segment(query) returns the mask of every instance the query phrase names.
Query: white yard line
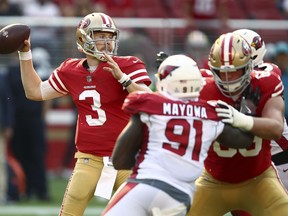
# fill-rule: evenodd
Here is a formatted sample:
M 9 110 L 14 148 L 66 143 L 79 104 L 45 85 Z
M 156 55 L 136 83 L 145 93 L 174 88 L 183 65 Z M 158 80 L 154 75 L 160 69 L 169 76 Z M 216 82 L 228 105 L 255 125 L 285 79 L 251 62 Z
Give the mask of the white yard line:
M 0 206 L 0 216 L 5 216 L 21 214 L 22 215 L 28 215 L 51 216 L 49 215 L 53 216 L 58 215 L 59 211 L 59 208 L 57 207 L 41 206 L 15 206 L 8 205 L 10 206 Z M 103 210 L 103 207 L 88 207 L 85 212 L 84 216 L 95 216 L 100 215 Z

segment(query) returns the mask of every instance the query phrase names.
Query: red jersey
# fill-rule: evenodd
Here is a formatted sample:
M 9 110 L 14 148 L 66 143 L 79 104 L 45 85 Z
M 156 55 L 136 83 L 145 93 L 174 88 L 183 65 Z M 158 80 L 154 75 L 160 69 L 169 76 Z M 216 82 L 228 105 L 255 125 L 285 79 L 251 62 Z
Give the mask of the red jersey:
M 200 74 L 201 72 L 202 77 L 207 78 L 208 77 L 212 77 L 213 79 L 213 74 L 210 70 L 206 69 L 200 69 Z
M 129 115 L 123 112 L 121 108 L 124 101 L 128 93 L 122 86 L 113 76 L 110 72 L 103 70 L 103 67 L 109 67 L 108 63 L 101 61 L 95 71 L 90 72 L 82 65 L 86 64 L 85 59 L 66 59 L 59 67 L 55 69 L 49 79 L 50 85 L 58 92 L 65 94 L 70 94 L 73 101 L 78 110 L 77 129 L 75 139 L 77 150 L 86 153 L 98 156 L 111 156 L 116 139 L 129 120 Z M 113 59 L 119 66 L 123 73 L 125 73 L 135 82 L 140 83 L 144 83 L 148 86 L 152 83 L 148 75 L 143 62 L 139 59 L 133 56 L 125 57 L 114 56 Z
M 284 130 L 282 135 L 280 139 L 272 141 L 272 154 L 274 154 L 280 152 L 282 148 L 282 150 L 287 150 L 288 148 L 288 129 L 286 121 L 285 120 L 284 126 Z M 282 78 L 282 73 L 280 69 L 277 65 L 270 63 L 264 63 L 260 65 L 259 66 L 259 67 L 255 69 L 258 71 L 263 71 L 264 73 L 270 71 L 272 71 L 278 75 Z
M 255 136 L 254 142 L 250 148 L 244 149 L 238 149 L 227 148 L 216 142 L 209 148 L 208 156 L 204 162 L 205 168 L 215 179 L 225 182 L 232 183 L 238 183 L 252 178 L 257 176 L 267 169 L 271 165 L 270 140 L 265 140 Z M 273 72 L 253 71 L 251 74 L 251 84 L 253 88 L 259 87 L 261 91 L 261 97 L 256 112 L 256 116 L 260 117 L 264 106 L 269 99 L 283 94 L 284 88 L 280 77 Z M 200 97 L 206 100 L 221 100 L 235 107 L 239 101 L 234 102 L 231 98 L 225 97 L 220 91 L 212 78 L 206 78 L 206 84 L 201 92 Z M 231 142 L 233 142 L 233 137 L 231 137 Z
M 254 70 L 266 72 L 273 72 L 280 76 L 282 79 L 282 73 L 279 67 L 276 65 L 272 63 L 264 63 L 260 64 L 257 68 L 254 68 Z

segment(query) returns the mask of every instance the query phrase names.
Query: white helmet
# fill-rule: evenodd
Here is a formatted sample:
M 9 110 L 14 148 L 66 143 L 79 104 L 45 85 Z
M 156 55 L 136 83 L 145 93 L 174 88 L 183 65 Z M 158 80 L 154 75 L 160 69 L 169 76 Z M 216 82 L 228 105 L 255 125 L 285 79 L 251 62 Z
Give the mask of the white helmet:
M 157 90 L 160 92 L 166 93 L 176 98 L 189 98 L 198 97 L 203 86 L 204 82 L 201 74 L 195 61 L 187 56 L 178 54 L 180 55 L 172 55 L 167 58 L 163 61 L 159 67 L 157 75 L 158 80 L 157 83 Z
M 240 35 L 248 42 L 251 47 L 251 55 L 253 67 L 259 66 L 259 65 L 263 63 L 264 56 L 266 52 L 266 49 L 264 41 L 262 39 L 259 34 L 249 29 L 240 29 L 233 32 L 236 33 Z
M 91 13 L 83 18 L 79 23 L 76 32 L 76 42 L 78 50 L 88 55 L 95 57 L 101 61 L 106 61 L 102 51 L 97 50 L 96 42 L 103 41 L 106 45 L 106 53 L 111 55 L 115 55 L 117 54 L 119 35 L 119 31 L 116 27 L 114 22 L 111 17 L 103 13 Z M 105 38 L 97 39 L 94 38 L 94 32 L 110 32 L 114 34 L 114 37 L 110 39 Z M 108 50 L 107 43 L 108 42 L 112 43 L 113 50 Z

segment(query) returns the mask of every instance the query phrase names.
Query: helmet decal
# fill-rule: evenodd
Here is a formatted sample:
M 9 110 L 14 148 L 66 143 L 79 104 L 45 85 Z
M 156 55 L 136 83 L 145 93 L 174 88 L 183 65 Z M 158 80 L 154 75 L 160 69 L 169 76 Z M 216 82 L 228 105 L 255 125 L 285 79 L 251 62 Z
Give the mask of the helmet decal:
M 100 14 L 101 18 L 102 18 L 103 24 L 102 23 L 103 26 L 101 27 L 107 28 L 111 28 L 112 26 L 112 22 L 111 18 L 104 14 Z
M 233 35 L 230 33 L 229 33 L 224 36 L 224 40 L 222 40 L 221 53 L 221 57 L 222 65 L 228 66 L 232 64 L 232 49 Z
M 235 31 L 233 31 L 243 37 L 248 43 L 250 45 L 251 53 L 251 57 L 253 65 L 253 67 L 259 66 L 259 65 L 263 63 L 263 59 L 267 50 L 266 49 L 264 40 L 261 37 L 258 33 L 252 30 L 248 29 L 239 29 Z
M 261 36 L 255 36 L 253 39 L 252 43 L 251 44 L 252 48 L 253 47 L 257 50 L 262 47 L 262 43 L 263 45 L 262 40 L 260 37 Z
M 85 28 L 89 26 L 91 22 L 92 21 L 88 18 L 85 18 L 81 20 L 78 25 L 79 28 Z
M 248 43 L 244 40 L 242 42 L 242 51 L 245 56 L 247 56 L 251 54 L 251 49 Z
M 176 66 L 167 65 L 167 67 L 166 65 L 163 69 L 163 71 L 164 72 L 160 73 L 160 78 L 159 76 L 160 80 L 164 79 L 176 69 L 180 67 Z

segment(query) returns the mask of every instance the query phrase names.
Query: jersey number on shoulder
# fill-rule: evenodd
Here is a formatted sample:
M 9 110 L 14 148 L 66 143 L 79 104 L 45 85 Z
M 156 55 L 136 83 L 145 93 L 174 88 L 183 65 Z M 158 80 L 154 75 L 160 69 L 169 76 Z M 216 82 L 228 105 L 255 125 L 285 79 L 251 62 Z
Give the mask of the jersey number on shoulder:
M 92 98 L 93 100 L 93 104 L 91 104 L 91 109 L 96 112 L 97 112 L 98 116 L 98 118 L 92 118 L 92 116 L 90 115 L 86 115 L 86 121 L 89 126 L 98 126 L 103 125 L 106 121 L 107 120 L 105 111 L 99 107 L 101 107 L 100 96 L 100 94 L 95 90 L 84 90 L 79 96 L 79 100 L 85 100 L 88 98 Z
M 250 148 L 248 149 L 244 148 L 240 149 L 235 149 L 229 148 L 225 149 L 221 148 L 220 144 L 217 142 L 216 141 L 213 145 L 213 149 L 219 157 L 223 157 L 228 158 L 235 156 L 238 151 L 243 157 L 253 157 L 258 155 L 262 148 L 262 139 L 258 137 L 255 136 L 252 146 L 254 145 L 254 148 Z
M 201 143 L 202 137 L 202 121 L 196 120 L 193 121 L 193 127 L 195 130 L 195 135 L 194 139 L 190 138 L 190 132 L 191 126 L 187 120 L 183 119 L 170 119 L 172 120 L 168 121 L 165 133 L 166 138 L 174 144 L 164 142 L 163 144 L 163 148 L 175 153 L 181 156 L 185 155 L 186 152 L 190 142 L 194 141 L 194 147 L 192 153 L 192 160 L 197 160 L 198 162 L 201 149 L 202 141 Z

